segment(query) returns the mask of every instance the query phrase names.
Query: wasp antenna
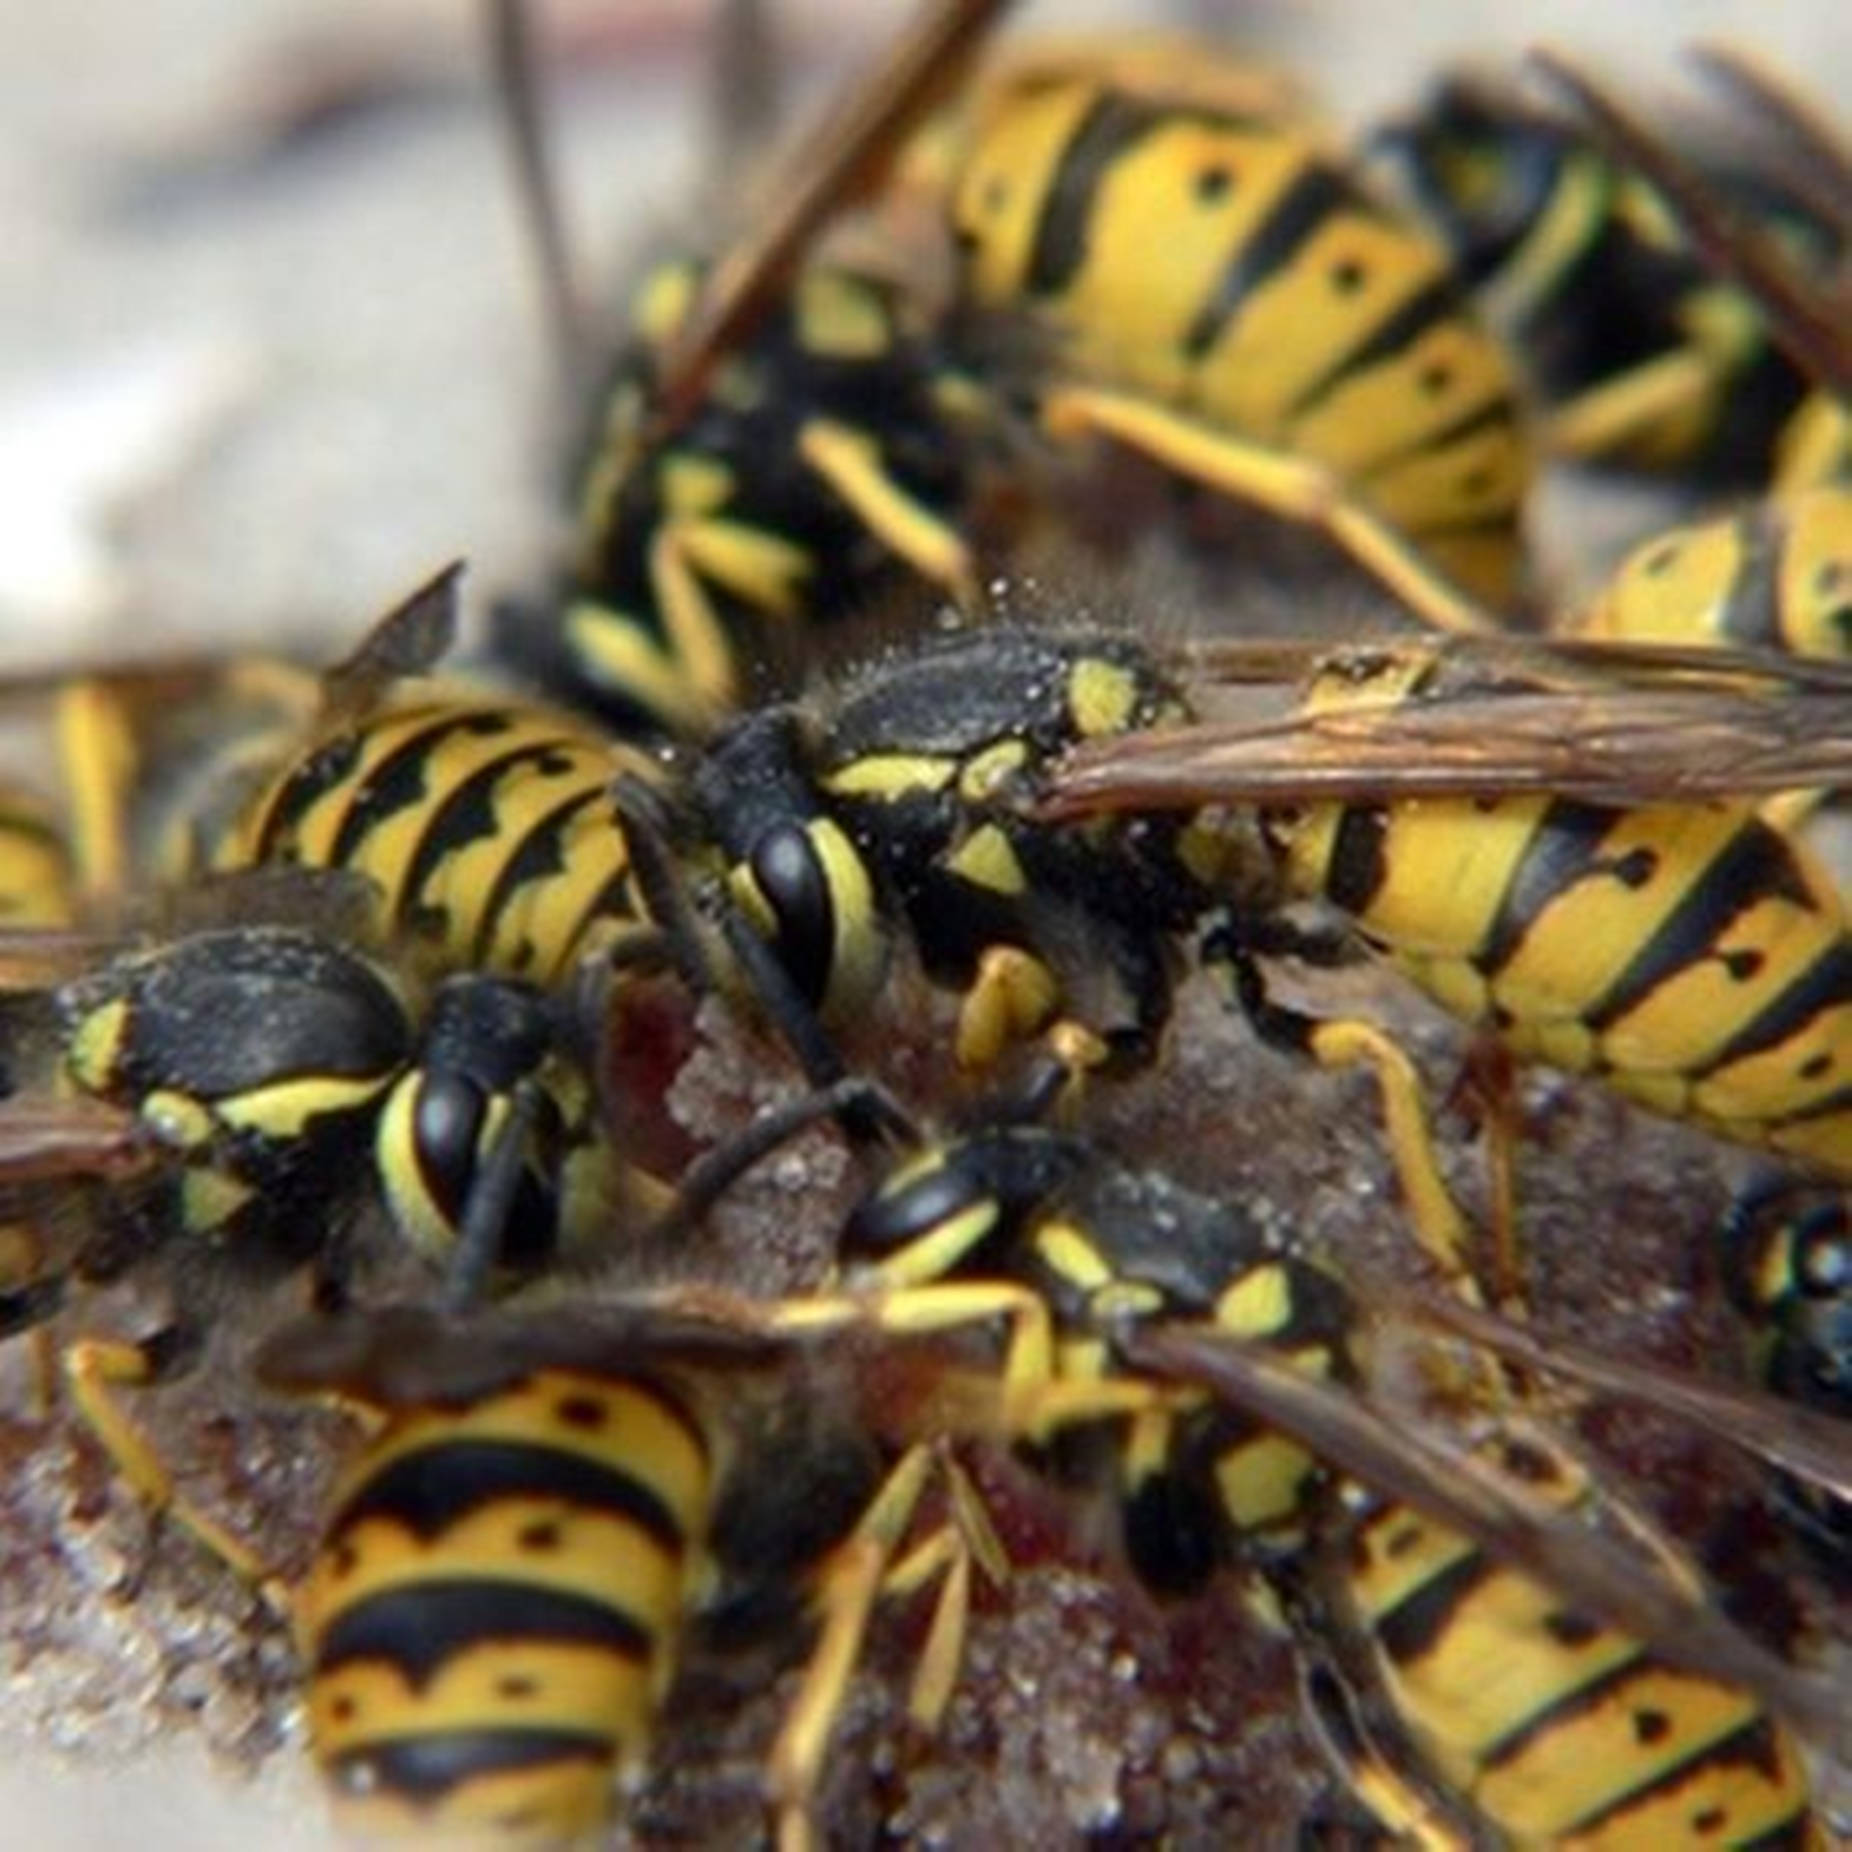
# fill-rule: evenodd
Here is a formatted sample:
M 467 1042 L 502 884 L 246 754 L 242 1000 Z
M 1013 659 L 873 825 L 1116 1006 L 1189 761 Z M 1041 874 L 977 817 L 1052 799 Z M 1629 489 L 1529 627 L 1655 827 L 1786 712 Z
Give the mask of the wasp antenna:
M 1687 53 L 1707 81 L 1731 102 L 1746 110 L 1791 155 L 1796 179 L 1811 179 L 1807 197 L 1826 221 L 1838 227 L 1842 237 L 1852 242 L 1852 145 L 1815 104 L 1744 48 L 1715 41 L 1698 41 Z
M 538 1112 L 539 1087 L 530 1078 L 516 1085 L 508 1111 L 472 1181 L 439 1302 L 446 1312 L 461 1312 L 480 1301 L 495 1263 L 503 1249 L 509 1221 L 527 1160 L 528 1141 Z
M 521 213 L 527 229 L 553 343 L 556 368 L 562 389 L 572 391 L 584 380 L 591 346 L 583 306 L 584 299 L 575 272 L 550 141 L 546 133 L 541 102 L 542 78 L 528 0 L 487 0 L 486 24 L 493 94 L 504 133 Z
M 879 1084 L 854 1075 L 846 1077 L 766 1110 L 734 1136 L 702 1155 L 684 1173 L 671 1208 L 650 1229 L 649 1241 L 664 1246 L 696 1229 L 719 1201 L 747 1173 L 803 1131 L 827 1118 L 835 1118 L 856 1131 L 871 1123 L 900 1142 L 918 1145 L 923 1135 L 909 1115 Z
M 708 119 L 713 179 L 731 185 L 768 146 L 783 115 L 785 71 L 765 0 L 723 0 L 714 32 L 715 51 L 709 72 Z

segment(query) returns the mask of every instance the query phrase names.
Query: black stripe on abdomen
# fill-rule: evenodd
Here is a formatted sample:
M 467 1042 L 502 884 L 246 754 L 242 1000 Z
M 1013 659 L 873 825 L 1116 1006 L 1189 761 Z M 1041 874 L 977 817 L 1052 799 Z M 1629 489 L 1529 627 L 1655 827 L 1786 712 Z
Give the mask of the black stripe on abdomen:
M 318 1680 L 351 1664 L 379 1661 L 393 1666 L 413 1688 L 426 1688 L 447 1663 L 486 1645 L 587 1646 L 639 1665 L 647 1663 L 659 1643 L 654 1631 L 616 1605 L 558 1590 L 499 1579 L 475 1578 L 410 1583 L 367 1597 L 340 1615 L 320 1636 L 313 1672 Z

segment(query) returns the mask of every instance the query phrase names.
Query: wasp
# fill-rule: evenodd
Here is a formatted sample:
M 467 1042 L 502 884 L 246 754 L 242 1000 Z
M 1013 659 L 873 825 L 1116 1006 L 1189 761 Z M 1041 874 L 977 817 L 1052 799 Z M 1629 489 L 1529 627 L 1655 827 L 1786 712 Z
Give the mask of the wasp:
M 1767 494 L 1735 512 L 1656 535 L 1641 543 L 1591 599 L 1571 611 L 1563 628 L 1573 635 L 1767 649 L 1844 660 L 1852 646 L 1852 607 L 1845 585 L 1852 529 L 1852 479 L 1847 470 L 1845 402 L 1852 380 L 1852 350 L 1845 341 L 1837 297 L 1815 267 L 1802 266 L 1766 229 L 1747 222 L 1714 185 L 1586 78 L 1555 61 L 1550 68 L 1587 114 L 1593 131 L 1657 187 L 1694 247 L 1718 275 L 1754 303 L 1771 337 L 1814 388 Z M 1825 172 L 1852 187 L 1852 156 L 1789 97 L 1743 67 L 1714 61 Z M 1769 799 L 1765 812 L 1780 826 L 1802 833 L 1843 882 L 1846 873 L 1844 792 L 1797 790 Z M 1852 232 L 1852 217 L 1839 208 L 1841 226 Z
M 1843 896 L 1803 844 L 1768 823 L 1737 790 L 1790 781 L 1805 761 L 1802 683 L 1815 686 L 1825 759 L 1843 760 L 1846 687 L 1837 668 L 1777 669 L 1704 651 L 1663 654 L 1453 640 L 1464 647 L 1368 646 L 1328 654 L 1230 646 L 1192 691 L 1199 708 L 1226 697 L 1229 718 L 1210 724 L 1091 742 L 1049 773 L 1039 814 L 1053 818 L 1202 811 L 1204 805 L 1259 833 L 1279 901 L 1322 900 L 1452 1012 L 1522 1058 L 1594 1075 L 1637 1102 L 1842 1176 L 1849 1161 L 1846 1079 L 1849 963 Z M 1743 735 L 1768 729 L 1772 753 L 1754 772 L 1719 733 L 1708 769 L 1693 763 L 1702 685 L 1716 675 L 1760 684 L 1765 707 Z M 1312 667 L 1283 714 L 1256 695 L 1288 658 Z M 1232 921 L 1233 951 L 1276 937 L 1265 898 Z
M 1623 1845 L 1643 1834 L 1742 1841 L 1785 1832 L 1806 1843 L 1824 1833 L 1786 1710 L 1816 1728 L 1836 1714 L 1834 1699 L 1724 1625 L 1672 1545 L 1537 1421 L 1491 1403 L 1466 1424 L 1472 1440 L 1418 1441 L 1374 1407 L 1373 1354 L 1387 1339 L 1303 1237 L 1041 1120 L 1072 1074 L 1055 1067 L 942 1137 L 924 1134 L 850 1214 L 841 1233 L 839 1287 L 775 1307 L 779 1327 L 814 1331 L 861 1319 L 898 1338 L 977 1325 L 1005 1327 L 990 1420 L 1042 1473 L 1110 1492 L 1128 1564 L 1152 1591 L 1175 1598 L 1231 1570 L 1246 1577 L 1264 1614 L 1294 1636 L 1346 1779 L 1389 1831 L 1427 1830 L 1423 1842 L 1465 1846 L 1487 1830 L 1526 1844 L 1577 1836 Z M 1618 1511 L 1650 1548 L 1644 1563 L 1596 1547 L 1581 1522 Z M 1744 1437 L 1765 1430 L 1769 1411 L 1751 1403 L 1732 1411 Z M 1475 1407 L 1490 1382 L 1476 1370 L 1446 1393 Z M 1382 1713 L 1364 1726 L 1350 1679 L 1369 1682 Z
M 1534 1420 L 1507 1411 L 1442 1442 L 1398 1428 L 1390 1454 L 1353 1467 L 1352 1443 L 1374 1428 L 1341 1399 L 1252 1364 L 1216 1333 L 1177 1334 L 1127 1346 L 1132 1363 L 1210 1384 L 1245 1409 L 1258 1404 L 1341 1471 L 1313 1550 L 1277 1580 L 1276 1595 L 1302 1646 L 1312 1724 L 1363 1808 L 1386 1830 L 1428 1844 L 1635 1843 L 1833 1843 L 1826 1804 L 1813 1796 L 1795 1725 L 1838 1755 L 1837 1703 L 1828 1681 L 1790 1666 L 1732 1631 L 1684 1558 L 1628 1500 Z M 1597 1519 L 1619 1525 L 1645 1553 L 1600 1551 L 1571 1571 Z M 1395 1484 L 1421 1460 L 1465 1496 L 1454 1506 L 1425 1481 L 1419 1494 Z
M 197 1361 L 215 1309 L 240 1285 L 311 1267 L 321 1304 L 344 1300 L 371 1220 L 389 1225 L 401 1250 L 437 1271 L 517 1279 L 605 1242 L 638 1180 L 621 1170 L 603 1129 L 586 1042 L 557 1000 L 515 981 L 468 973 L 423 990 L 330 929 L 251 922 L 191 928 L 120 946 L 59 981 L 9 992 L 1 1009 L 9 1097 L 0 1108 L 0 1175 L 11 1221 L 76 1240 L 69 1257 L 32 1267 L 0 1297 L 0 1329 L 31 1330 L 58 1310 L 69 1285 L 164 1270 L 173 1304 L 169 1321 L 142 1340 L 77 1339 L 63 1359 L 77 1409 L 153 1510 L 169 1510 L 236 1568 L 250 1570 L 250 1557 L 215 1521 L 175 1497 L 165 1466 L 115 1403 L 114 1388 L 173 1379 Z M 70 935 L 14 934 L 5 947 L 12 979 L 69 954 Z M 481 1185 L 491 1152 L 508 1144 L 513 1174 L 490 1204 Z
M 1442 236 L 1490 321 L 1507 335 L 1549 411 L 1542 433 L 1548 449 L 1571 460 L 1668 473 L 1698 484 L 1754 484 L 1804 428 L 1797 421 L 1810 381 L 1766 323 L 1764 305 L 1719 274 L 1688 236 L 1659 181 L 1578 122 L 1531 101 L 1514 85 L 1455 75 L 1441 80 L 1410 120 L 1390 127 L 1378 139 L 1424 216 Z M 1826 176 L 1796 161 L 1790 176 L 1745 163 L 1721 139 L 1687 154 L 1704 176 L 1810 269 L 1830 273 L 1846 253 L 1845 225 Z M 1735 101 L 1768 100 L 1776 89 L 1741 53 L 1699 53 Z M 1790 99 L 1783 111 L 1791 127 L 1801 116 Z
M 67 839 L 51 807 L 30 789 L 10 786 L 0 787 L 0 928 L 60 927 L 73 922 L 77 909 L 76 871 Z
M 368 1838 L 466 1837 L 497 1845 L 562 1844 L 606 1825 L 621 1791 L 637 1787 L 685 1648 L 742 1652 L 749 1641 L 810 1623 L 817 1641 L 767 1768 L 783 1845 L 809 1843 L 805 1814 L 875 1598 L 944 1577 L 940 1601 L 950 1615 L 966 1596 L 971 1547 L 955 1513 L 917 1542 L 908 1542 L 937 1457 L 930 1442 L 890 1444 L 850 1381 L 757 1317 L 720 1316 L 720 1294 L 693 1302 L 609 1304 L 447 1320 L 403 1309 L 286 1330 L 267 1345 L 259 1369 L 272 1386 L 336 1396 L 377 1416 L 336 1489 L 324 1536 L 296 1597 L 296 1623 L 308 1672 L 310 1732 L 340 1827 Z
M 657 779 L 656 760 L 559 710 L 477 685 L 427 674 L 454 634 L 457 572 L 451 568 L 415 592 L 375 627 L 351 660 L 329 673 L 316 711 L 241 784 L 214 830 L 200 829 L 196 858 L 221 872 L 288 866 L 362 877 L 371 889 L 373 930 L 442 969 L 488 971 L 542 985 L 558 983 L 592 951 L 648 925 L 633 895 L 631 861 L 608 796 L 614 783 Z
M 825 714 L 769 709 L 723 734 L 692 777 L 742 908 L 820 1009 L 875 992 L 891 940 L 910 939 L 929 972 L 964 988 L 957 1046 L 977 1066 L 1067 1009 L 1113 1060 L 1148 1058 L 1166 1019 L 1174 975 L 1188 947 L 1225 974 L 1262 1030 L 1329 1063 L 1370 1062 L 1384 1081 L 1403 1175 L 1431 1231 L 1446 1221 L 1405 1056 L 1356 1021 L 1314 1025 L 1271 1002 L 1261 965 L 1280 953 L 1328 960 L 1359 944 L 1384 952 L 1457 1015 L 1522 1058 L 1594 1074 L 1636 1101 L 1841 1176 L 1847 1166 L 1847 927 L 1832 878 L 1740 793 L 1789 784 L 1813 765 L 1830 785 L 1844 777 L 1847 689 L 1841 668 L 1472 639 L 1332 649 L 1230 644 L 1172 663 L 1127 637 L 1070 630 L 1025 615 L 1022 622 L 933 638 L 883 663 Z M 1336 931 L 1294 916 L 1316 902 Z
M 1482 629 L 1518 593 L 1519 515 L 1530 466 L 1511 364 L 1454 282 L 1441 244 L 1376 194 L 1333 145 L 1298 86 L 1204 44 L 1136 35 L 1006 51 L 918 134 L 920 89 L 876 81 L 844 105 L 840 151 L 807 143 L 791 206 L 727 257 L 666 364 L 660 394 L 672 408 L 692 406 L 726 354 L 836 206 L 868 196 L 871 172 L 935 204 L 950 260 L 950 284 L 921 286 L 950 350 L 984 383 L 999 439 L 1017 455 L 1032 513 L 1001 517 L 1006 533 L 1037 533 L 1036 515 L 1072 506 L 1085 439 L 1119 447 L 1230 503 L 1318 529 L 1418 616 L 1449 629 Z M 951 85 L 989 9 L 939 7 L 904 44 L 897 64 Z M 1145 237 L 1155 213 L 1188 263 L 1152 266 Z M 1112 522 L 1068 524 L 1083 545 Z
M 181 878 L 248 792 L 248 782 L 313 720 L 325 677 L 284 657 L 253 653 L 9 678 L 0 694 L 0 707 L 51 772 L 42 789 L 9 785 L 5 820 L 8 888 L 16 895 L 12 925 L 60 926 L 98 920 L 108 927 L 141 893 Z
M 777 195 L 769 219 L 713 264 L 677 257 L 653 265 L 632 293 L 626 330 L 572 471 L 574 554 L 553 595 L 535 605 L 505 604 L 498 623 L 498 654 L 620 728 L 698 739 L 722 717 L 781 682 L 813 627 L 878 610 L 910 587 L 970 610 L 982 603 L 975 538 L 990 417 L 982 384 L 956 361 L 916 296 L 869 265 L 789 250 L 791 210 Z M 979 18 L 997 10 L 993 0 L 958 0 L 904 36 L 850 101 L 888 136 L 900 135 L 925 102 L 921 86 Z M 785 167 L 787 188 L 822 202 L 862 162 L 868 137 L 838 111 Z M 526 188 L 549 224 L 556 218 L 536 126 L 517 136 Z M 504 88 L 516 123 L 533 124 L 531 71 L 510 60 Z M 704 348 L 698 371 L 685 358 L 691 340 Z
M 1742 1194 L 1732 1208 L 1722 1237 L 1723 1275 L 1732 1300 L 1750 1326 L 1760 1377 L 1776 1395 L 1842 1420 L 1852 1416 L 1852 1212 L 1843 1193 L 1808 1188 L 1788 1178 L 1765 1178 Z M 1835 1575 L 1844 1573 L 1852 1533 L 1852 1504 L 1794 1474 L 1777 1478 L 1778 1498 L 1795 1531 Z
M 1319 527 L 1409 610 L 1447 629 L 1478 629 L 1519 590 L 1520 516 L 1531 464 L 1512 363 L 1502 343 L 1480 323 L 1437 239 L 1375 194 L 1310 117 L 1215 47 L 1179 42 L 1162 50 L 1103 41 L 1092 60 L 1060 47 L 1044 60 L 1031 46 L 980 80 L 950 182 L 948 212 L 964 311 L 1020 315 L 1049 342 L 1051 358 L 1035 399 L 1039 422 L 1064 439 L 1103 438 L 1240 504 Z
M 1796 654 L 1844 658 L 1852 644 L 1852 614 L 1841 579 L 1852 518 L 1844 447 L 1830 440 L 1852 382 L 1852 356 L 1840 326 L 1835 295 L 1816 267 L 1803 266 L 1761 223 L 1749 221 L 1717 185 L 1586 78 L 1555 59 L 1547 67 L 1580 103 L 1596 133 L 1658 190 L 1698 255 L 1719 280 L 1750 301 L 1777 349 L 1813 389 L 1806 418 L 1824 439 L 1792 448 L 1761 499 L 1734 515 L 1677 529 L 1644 542 L 1566 626 L 1575 634 L 1786 650 Z M 1852 151 L 1829 154 L 1825 129 L 1800 116 L 1793 100 L 1765 88 L 1754 92 L 1792 135 L 1804 134 L 1842 186 L 1852 183 Z M 1745 83 L 1751 74 L 1713 56 L 1709 65 Z M 1852 216 L 1840 209 L 1841 233 L 1852 232 Z

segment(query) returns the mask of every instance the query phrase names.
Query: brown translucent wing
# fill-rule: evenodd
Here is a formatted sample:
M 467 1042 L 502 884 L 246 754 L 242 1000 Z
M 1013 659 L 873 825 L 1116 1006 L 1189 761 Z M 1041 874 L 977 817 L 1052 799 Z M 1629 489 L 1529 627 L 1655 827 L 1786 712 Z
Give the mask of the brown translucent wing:
M 1741 46 L 1712 41 L 1692 45 L 1687 54 L 1710 86 L 1738 113 L 1750 117 L 1779 156 L 1781 182 L 1803 196 L 1822 221 L 1837 228 L 1852 242 L 1852 140 L 1818 103 Z
M 1835 1682 L 1791 1666 L 1741 1633 L 1715 1608 L 1650 1568 L 1616 1541 L 1526 1500 L 1461 1446 L 1428 1429 L 1387 1419 L 1357 1397 L 1312 1377 L 1261 1347 L 1244 1344 L 1211 1327 L 1179 1325 L 1126 1334 L 1119 1345 L 1128 1363 L 1160 1379 L 1189 1383 L 1291 1435 L 1337 1468 L 1385 1496 L 1413 1505 L 1513 1567 L 1546 1583 L 1569 1602 L 1646 1642 L 1669 1662 L 1751 1692 L 1837 1757 L 1852 1751 L 1843 1693 Z
M 1533 51 L 1532 63 L 1569 96 L 1611 156 L 1649 180 L 1672 207 L 1686 236 L 1715 270 L 1755 299 L 1772 336 L 1804 373 L 1840 394 L 1852 394 L 1852 285 L 1814 274 L 1695 168 L 1689 160 L 1576 65 L 1552 51 Z M 1781 84 L 1742 54 L 1711 46 L 1699 54 L 1707 76 L 1762 119 L 1792 156 L 1776 179 L 1852 245 L 1852 153 L 1818 116 Z
M 1517 639 L 1455 638 L 1334 651 L 1329 645 L 1232 645 L 1196 653 L 1182 676 L 1196 723 L 1091 741 L 1066 756 L 1047 777 L 1038 812 L 1052 818 L 1221 804 L 1280 805 L 1325 801 L 1385 801 L 1414 796 L 1485 798 L 1536 793 L 1613 804 L 1740 798 L 1786 789 L 1843 786 L 1852 781 L 1852 675 L 1844 665 L 1757 654 Z M 1420 660 L 1431 665 L 1416 693 L 1375 699 L 1367 692 L 1380 671 Z M 1357 693 L 1330 697 L 1354 679 Z
M 141 941 L 133 934 L 44 928 L 0 928 L 0 998 L 49 989 L 91 971 L 109 959 L 136 948 Z
M 1511 1361 L 1686 1420 L 1758 1457 L 1843 1498 L 1852 1499 L 1852 1424 L 1737 1385 L 1715 1383 L 1663 1365 L 1642 1365 L 1606 1355 L 1554 1333 L 1545 1336 L 1444 1294 L 1410 1298 L 1410 1314 L 1453 1331 Z
M 464 565 L 459 559 L 444 566 L 373 625 L 349 654 L 324 673 L 321 684 L 325 715 L 331 718 L 353 715 L 370 707 L 395 681 L 428 673 L 454 645 L 459 625 L 459 594 Z
M 496 1391 L 539 1368 L 640 1368 L 744 1369 L 770 1367 L 806 1348 L 804 1338 L 775 1333 L 749 1302 L 718 1288 L 685 1286 L 601 1297 L 593 1305 L 473 1309 L 452 1314 L 427 1304 L 401 1304 L 299 1321 L 272 1335 L 256 1353 L 257 1375 L 270 1388 L 293 1394 L 332 1394 L 379 1409 L 467 1400 Z
M 930 0 L 921 15 L 898 36 L 873 71 L 860 78 L 816 127 L 781 161 L 767 194 L 770 204 L 746 235 L 713 265 L 691 316 L 663 366 L 657 416 L 664 427 L 677 423 L 699 398 L 717 359 L 735 344 L 761 313 L 825 221 L 878 184 L 904 139 L 955 82 L 1010 0 Z
M 118 1183 L 154 1173 L 170 1160 L 170 1154 L 135 1115 L 100 1102 L 75 1099 L 67 1101 L 24 1098 L 0 1102 L 0 1187 L 91 1179 Z

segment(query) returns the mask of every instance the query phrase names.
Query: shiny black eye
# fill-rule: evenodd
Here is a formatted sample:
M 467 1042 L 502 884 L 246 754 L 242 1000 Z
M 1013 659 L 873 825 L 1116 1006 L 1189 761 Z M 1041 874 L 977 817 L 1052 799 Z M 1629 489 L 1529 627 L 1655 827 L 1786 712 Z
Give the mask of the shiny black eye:
M 848 1220 L 839 1245 L 845 1255 L 880 1256 L 900 1250 L 971 1208 L 986 1193 L 976 1181 L 951 1166 L 934 1170 L 893 1189 L 880 1192 L 859 1204 Z
M 800 826 L 786 824 L 767 830 L 753 846 L 749 866 L 758 890 L 776 921 L 775 944 L 780 960 L 795 986 L 813 1007 L 820 1004 L 828 989 L 836 942 L 835 915 L 827 874 L 808 832 Z
M 461 1076 L 429 1073 L 420 1080 L 413 1115 L 413 1135 L 419 1170 L 429 1192 L 453 1224 L 462 1212 L 478 1160 L 480 1136 L 487 1107 L 482 1091 Z

